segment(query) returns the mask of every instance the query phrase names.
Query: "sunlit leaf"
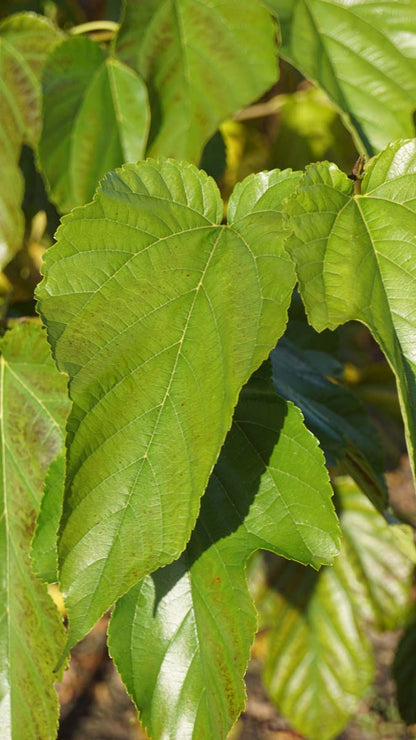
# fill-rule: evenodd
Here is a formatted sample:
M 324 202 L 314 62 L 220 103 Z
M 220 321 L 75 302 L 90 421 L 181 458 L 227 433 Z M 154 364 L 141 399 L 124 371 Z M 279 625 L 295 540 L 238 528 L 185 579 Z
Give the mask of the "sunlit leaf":
M 334 165 L 323 163 L 309 167 L 295 197 L 289 201 L 288 210 L 294 235 L 287 244 L 296 265 L 302 295 L 310 321 L 315 329 L 334 328 L 352 319 L 358 320 L 368 326 L 386 356 L 396 375 L 410 458 L 415 469 L 416 413 L 416 197 L 416 140 L 395 142 L 368 165 L 361 187 L 361 194 L 354 194 L 354 184 Z
M 39 147 L 40 163 L 50 185 L 51 197 L 63 213 L 91 200 L 99 180 L 107 171 L 127 162 L 135 162 L 143 157 L 147 139 L 149 123 L 149 115 L 146 86 L 134 71 L 112 56 L 107 56 L 97 43 L 87 38 L 70 38 L 58 47 L 48 60 L 43 75 L 44 115 L 42 134 Z
M 2 450 L 1 463 L 0 562 L 0 713 L 1 737 L 5 739 L 24 738 L 35 740 L 55 737 L 58 714 L 57 698 L 53 686 L 58 677 L 53 672 L 64 643 L 64 629 L 58 613 L 47 592 L 46 586 L 33 575 L 30 559 L 30 544 L 43 490 L 44 477 L 50 463 L 62 447 L 64 422 L 68 409 L 65 377 L 59 374 L 54 366 L 44 332 L 39 325 L 22 324 L 12 329 L 1 341 L 0 374 L 0 438 Z
M 212 0 L 208 3 L 195 0 L 126 0 L 124 17 L 116 44 L 117 54 L 144 78 L 149 87 L 152 118 L 150 153 L 186 159 L 198 163 L 205 143 L 216 131 L 219 122 L 259 97 L 276 82 L 278 74 L 275 22 L 259 0 L 241 0 L 237 6 L 235 0 Z
M 305 75 L 321 86 L 343 113 L 348 126 L 354 131 L 360 146 L 370 154 L 382 149 L 392 140 L 415 135 L 412 116 L 416 108 L 416 6 L 413 0 L 387 0 L 380 3 L 373 0 L 267 0 L 267 5 L 276 11 L 280 21 L 283 43 L 281 53 Z
M 229 204 L 229 225 L 221 225 L 224 207 L 215 183 L 191 165 L 151 160 L 136 166 L 128 165 L 103 179 L 93 203 L 66 216 L 57 235 L 58 244 L 48 251 L 44 270 L 45 278 L 39 290 L 40 309 L 58 365 L 70 375 L 70 394 L 74 403 L 68 425 L 68 464 L 63 526 L 60 544 L 61 580 L 69 617 L 71 643 L 80 638 L 118 597 L 145 575 L 179 556 L 185 547 L 198 514 L 200 500 L 228 430 L 241 387 L 267 355 L 284 330 L 295 272 L 282 243 L 286 234 L 280 207 L 299 181 L 299 174 L 276 171 L 251 177 L 236 189 Z
M 318 574 L 306 568 L 281 560 L 269 562 L 265 593 L 257 582 L 258 603 L 263 613 L 262 624 L 271 626 L 264 679 L 270 696 L 290 722 L 311 740 L 329 740 L 337 735 L 357 708 L 374 675 L 373 651 L 366 633 L 369 625 L 379 629 L 392 629 L 402 625 L 410 597 L 413 563 L 397 546 L 388 524 L 347 478 L 339 479 L 336 489 L 340 502 L 340 519 L 343 536 L 341 551 L 332 568 L 324 567 Z
M 267 363 L 249 382 L 242 391 L 231 428 L 203 499 L 199 518 L 188 547 L 179 560 L 148 577 L 118 602 L 110 625 L 110 649 L 122 677 L 141 714 L 141 719 L 153 739 L 168 737 L 172 740 L 224 738 L 244 705 L 245 696 L 243 679 L 256 626 L 256 618 L 245 580 L 245 566 L 248 556 L 257 548 L 265 548 L 305 563 L 329 563 L 337 552 L 338 526 L 331 500 L 332 493 L 322 455 L 313 436 L 304 426 L 300 412 L 275 394 L 270 380 L 270 367 Z

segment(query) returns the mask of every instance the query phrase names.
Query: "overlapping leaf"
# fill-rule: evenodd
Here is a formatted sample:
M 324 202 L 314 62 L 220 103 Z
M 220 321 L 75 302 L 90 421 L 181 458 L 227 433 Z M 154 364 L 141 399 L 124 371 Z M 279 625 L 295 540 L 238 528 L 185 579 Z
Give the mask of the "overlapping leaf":
M 267 4 L 274 9 L 280 19 L 283 43 L 281 53 L 305 75 L 320 85 L 343 112 L 348 125 L 354 129 L 360 145 L 371 155 L 396 138 L 414 136 L 412 116 L 416 108 L 416 7 L 413 0 L 390 0 L 380 3 L 373 0 L 267 0 Z
M 142 720 L 154 740 L 164 737 L 180 740 L 224 738 L 245 704 L 243 676 L 256 626 L 256 617 L 245 579 L 245 566 L 248 556 L 257 548 L 265 548 L 302 562 L 317 565 L 330 562 L 337 552 L 338 526 L 331 500 L 332 491 L 321 453 L 313 436 L 304 426 L 300 412 L 274 394 L 270 376 L 270 367 L 267 362 L 242 391 L 231 428 L 203 499 L 199 519 L 187 549 L 179 560 L 145 579 L 118 602 L 110 625 L 110 650 L 127 687 L 140 710 Z
M 57 700 L 53 685 L 57 677 L 53 672 L 64 643 L 64 630 L 56 608 L 47 593 L 46 586 L 33 575 L 29 556 L 31 536 L 33 532 L 42 494 L 44 477 L 49 464 L 60 450 L 63 440 L 63 429 L 68 407 L 65 377 L 59 374 L 54 366 L 42 327 L 27 324 L 15 327 L 1 341 L 0 374 L 0 408 L 1 414 L 0 437 L 2 450 L 1 461 L 0 564 L 0 720 L 2 738 L 26 738 L 33 740 L 55 736 L 58 713 Z
M 408 725 L 413 725 L 416 721 L 416 664 L 415 660 L 416 646 L 416 616 L 414 612 L 413 615 L 399 643 L 395 657 L 393 667 L 393 675 L 397 689 L 397 700 L 401 716 Z
M 198 0 L 152 0 L 144 3 L 139 0 L 127 0 L 124 17 L 116 44 L 117 53 L 121 59 L 138 71 L 149 85 L 152 120 L 150 153 L 186 159 L 198 163 L 205 143 L 216 130 L 219 122 L 240 108 L 261 96 L 277 80 L 277 52 L 273 19 L 262 4 L 256 0 L 241 0 L 237 7 L 235 0 L 212 0 L 208 3 L 202 3 Z
M 93 203 L 66 216 L 57 236 L 58 244 L 47 252 L 44 281 L 39 291 L 40 308 L 59 367 L 70 374 L 70 393 L 74 403 L 69 421 L 67 487 L 60 550 L 62 584 L 70 621 L 70 642 L 79 639 L 111 603 L 152 570 L 177 558 L 185 546 L 199 510 L 199 503 L 224 440 L 241 387 L 266 356 L 284 329 L 294 280 L 294 270 L 283 246 L 285 231 L 279 205 L 295 188 L 299 174 L 277 171 L 248 178 L 231 196 L 229 226 L 222 226 L 223 206 L 215 182 L 191 165 L 151 160 L 136 166 L 128 165 L 103 179 Z
M 42 168 L 49 182 L 51 197 L 63 213 L 91 200 L 99 180 L 107 171 L 127 162 L 135 162 L 143 157 L 147 139 L 149 123 L 149 114 L 146 85 L 134 71 L 112 56 L 107 56 L 97 43 L 87 38 L 71 38 L 61 44 L 49 58 L 43 73 L 44 119 L 41 139 L 39 146 L 39 155 Z
M 328 378 L 334 365 L 334 358 L 325 352 L 299 347 L 293 335 L 293 339 L 283 337 L 271 354 L 274 384 L 277 392 L 283 397 L 294 402 L 303 412 L 307 426 L 318 438 L 325 453 L 329 466 L 342 461 L 356 481 L 377 507 L 383 510 L 387 502 L 387 494 L 383 476 L 383 460 L 377 435 L 361 403 L 349 390 L 334 382 Z
M 323 568 L 319 574 L 291 563 L 276 561 L 270 564 L 268 580 L 275 591 L 267 590 L 260 602 L 265 622 L 272 627 L 269 640 L 265 678 L 266 687 L 282 713 L 303 733 L 313 740 L 329 740 L 339 732 L 358 705 L 372 678 L 374 670 L 372 649 L 366 634 L 369 624 L 380 629 L 390 629 L 402 625 L 410 597 L 413 563 L 396 545 L 396 540 L 383 518 L 348 479 L 340 479 L 336 488 L 341 504 L 341 526 L 344 537 L 340 554 L 332 568 Z M 258 596 L 262 592 L 257 584 Z
M 309 167 L 296 196 L 289 201 L 288 211 L 295 236 L 287 244 L 297 268 L 301 293 L 311 322 L 315 329 L 333 328 L 352 319 L 360 320 L 370 328 L 396 374 L 410 457 L 415 469 L 416 411 L 415 373 L 416 369 L 416 260 L 416 201 L 415 197 L 416 173 L 416 140 L 393 143 L 368 165 L 361 187 L 361 194 L 354 194 L 352 182 L 334 165 L 323 163 Z
M 2 179 L 0 190 L 0 268 L 4 267 L 22 245 L 24 221 L 21 209 L 24 187 L 23 178 L 18 165 L 22 144 L 25 143 L 33 147 L 37 144 L 41 126 L 41 95 L 40 78 L 43 65 L 48 55 L 60 38 L 58 31 L 44 18 L 27 13 L 12 16 L 0 23 L 0 168 Z
M 57 562 L 57 543 L 59 528 L 59 524 L 62 513 L 63 492 L 65 477 L 65 451 L 64 448 L 51 464 L 46 474 L 44 492 L 33 538 L 31 555 L 33 570 L 43 580 L 49 583 L 54 583 L 58 581 Z

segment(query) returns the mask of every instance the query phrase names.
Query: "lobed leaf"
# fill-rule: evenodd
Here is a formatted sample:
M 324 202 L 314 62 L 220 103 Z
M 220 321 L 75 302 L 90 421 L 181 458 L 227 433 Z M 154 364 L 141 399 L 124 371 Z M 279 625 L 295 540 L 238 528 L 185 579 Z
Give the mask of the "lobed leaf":
M 415 470 L 416 410 L 416 357 L 415 352 L 416 306 L 416 203 L 414 192 L 416 181 L 416 140 L 395 142 L 368 164 L 361 186 L 361 194 L 354 194 L 354 184 L 334 165 L 326 163 L 310 166 L 297 192 L 287 205 L 294 236 L 288 241 L 288 248 L 296 265 L 302 295 L 311 324 L 318 331 L 356 319 L 367 325 L 386 356 L 396 376 L 411 463 Z
M 244 707 L 245 695 L 243 678 L 256 628 L 256 617 L 245 579 L 245 566 L 248 556 L 257 548 L 267 548 L 277 553 L 317 567 L 323 562 L 330 563 L 338 551 L 338 524 L 331 501 L 332 491 L 321 453 L 312 434 L 304 427 L 301 414 L 293 405 L 282 400 L 273 392 L 268 364 L 252 377 L 241 393 L 232 426 L 211 477 L 196 526 L 187 549 L 180 559 L 143 580 L 117 603 L 110 625 L 110 651 L 123 679 L 141 714 L 142 722 L 153 739 L 168 737 L 174 740 L 225 738 L 232 724 Z
M 147 139 L 150 115 L 148 106 L 146 86 L 142 80 L 134 71 L 112 56 L 107 56 L 97 43 L 87 38 L 74 37 L 67 40 L 59 46 L 49 58 L 45 67 L 43 77 L 44 114 L 42 134 L 39 145 L 39 159 L 49 184 L 51 197 L 63 213 L 91 200 L 99 180 L 107 171 L 127 162 L 133 162 L 143 158 Z
M 343 113 L 346 124 L 355 134 L 359 148 L 371 155 L 382 149 L 394 139 L 414 136 L 413 114 L 416 108 L 416 7 L 413 0 L 387 0 L 381 3 L 370 0 L 266 0 L 268 6 L 275 11 L 281 24 L 282 42 L 281 54 L 307 77 L 321 86 Z
M 331 568 L 323 568 L 318 574 L 294 564 L 277 561 L 269 564 L 266 594 L 261 598 L 261 588 L 257 585 L 260 608 L 264 614 L 263 622 L 271 627 L 264 678 L 270 696 L 290 722 L 312 740 L 329 740 L 338 734 L 350 716 L 354 713 L 374 674 L 374 663 L 371 645 L 366 634 L 369 625 L 383 630 L 402 626 L 411 593 L 412 562 L 397 546 L 389 525 L 352 483 L 346 478 L 339 479 L 335 489 L 340 501 L 340 519 L 343 536 L 340 555 Z
M 0 439 L 2 451 L 1 461 L 0 562 L 0 719 L 2 738 L 27 738 L 31 740 L 55 736 L 58 716 L 58 704 L 53 684 L 58 678 L 53 672 L 64 644 L 65 634 L 61 620 L 44 584 L 33 575 L 30 559 L 30 544 L 41 499 L 44 479 L 48 466 L 62 447 L 64 422 L 68 411 L 65 378 L 57 372 L 52 361 L 44 332 L 39 325 L 21 324 L 9 331 L 1 341 L 0 374 Z
M 198 163 L 205 143 L 217 130 L 219 122 L 259 97 L 274 84 L 278 75 L 274 20 L 259 0 L 211 0 L 208 4 L 196 0 L 149 0 L 145 4 L 140 0 L 126 0 L 124 16 L 116 43 L 117 55 L 139 73 L 148 84 L 152 114 L 150 142 L 150 154 L 182 158 Z
M 59 551 L 61 580 L 70 622 L 69 644 L 78 641 L 110 605 L 146 574 L 178 557 L 185 547 L 198 514 L 199 503 L 231 423 L 232 415 L 241 387 L 269 353 L 284 329 L 295 278 L 292 264 L 282 245 L 286 233 L 280 203 L 293 191 L 300 175 L 286 171 L 253 176 L 231 197 L 229 226 L 221 225 L 223 205 L 215 182 L 191 165 L 151 160 L 134 166 L 130 164 L 104 178 L 92 203 L 66 217 L 57 234 L 58 243 L 47 254 L 38 303 L 59 368 L 68 372 L 73 406 L 68 424 L 68 447 L 66 494 Z
M 60 34 L 46 18 L 29 13 L 21 13 L 10 17 L 0 23 L 0 170 L 2 174 L 2 184 L 0 190 L 0 268 L 4 267 L 21 247 L 24 233 L 24 219 L 21 207 L 24 190 L 24 181 L 19 168 L 19 160 L 23 143 L 35 147 L 38 141 L 41 125 L 41 97 L 40 76 L 47 56 L 60 39 Z

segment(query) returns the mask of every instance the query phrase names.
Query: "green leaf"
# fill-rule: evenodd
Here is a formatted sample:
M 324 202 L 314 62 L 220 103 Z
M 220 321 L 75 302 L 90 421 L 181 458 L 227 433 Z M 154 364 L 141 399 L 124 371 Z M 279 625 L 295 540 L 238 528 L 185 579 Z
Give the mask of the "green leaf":
M 416 264 L 413 258 L 416 248 L 416 140 L 395 142 L 368 164 L 361 186 L 361 194 L 354 194 L 354 185 L 336 166 L 326 163 L 310 166 L 296 194 L 287 204 L 294 235 L 288 242 L 288 248 L 296 264 L 301 292 L 311 324 L 318 332 L 327 327 L 332 329 L 354 318 L 367 325 L 386 356 L 396 376 L 410 458 L 415 470 L 416 410 L 416 342 Z
M 391 140 L 415 135 L 412 115 L 416 107 L 416 6 L 413 0 L 390 0 L 380 3 L 369 0 L 266 0 L 266 4 L 274 10 L 280 19 L 282 38 L 281 54 L 306 76 L 321 86 L 343 113 L 346 124 L 355 134 L 359 147 L 372 154 L 384 148 Z
M 39 514 L 37 519 L 31 554 L 33 569 L 41 579 L 49 583 L 58 582 L 57 568 L 58 564 L 57 553 L 57 543 L 60 519 L 62 514 L 62 509 L 65 475 L 65 450 L 62 450 L 50 466 L 46 476 L 44 493 Z
M 43 73 L 44 123 L 39 148 L 39 158 L 44 173 L 49 183 L 51 198 L 64 213 L 91 200 L 99 180 L 107 171 L 127 162 L 132 162 L 143 158 L 147 139 L 149 123 L 149 111 L 145 84 L 134 71 L 112 56 L 107 56 L 97 43 L 87 38 L 70 38 L 59 46 L 49 58 Z
M 291 563 L 272 561 L 268 565 L 267 591 L 262 599 L 259 583 L 257 588 L 264 623 L 271 626 L 264 679 L 271 697 L 290 722 L 311 740 L 330 740 L 340 731 L 354 712 L 375 674 L 372 649 L 366 634 L 369 625 L 378 629 L 392 629 L 402 625 L 409 601 L 413 563 L 396 546 L 394 537 L 384 519 L 348 478 L 338 479 L 336 492 L 340 500 L 340 519 L 343 536 L 341 551 L 332 568 L 323 568 L 319 574 Z
M 237 8 L 235 0 L 212 0 L 208 3 L 191 0 L 127 0 L 124 16 L 116 43 L 116 50 L 121 59 L 138 71 L 148 84 L 152 114 L 151 142 L 150 153 L 186 159 L 198 164 L 204 145 L 217 129 L 219 122 L 259 97 L 276 82 L 278 75 L 274 20 L 259 0 L 241 0 Z
M 249 178 L 230 198 L 230 225 L 222 227 L 223 205 L 215 182 L 189 164 L 151 160 L 136 166 L 128 165 L 103 179 L 93 203 L 66 216 L 57 234 L 58 244 L 47 252 L 44 271 L 45 278 L 39 290 L 40 309 L 58 365 L 70 375 L 70 394 L 74 403 L 68 425 L 68 458 L 65 512 L 60 546 L 61 580 L 70 622 L 70 642 L 78 641 L 116 599 L 145 575 L 181 555 L 197 517 L 200 500 L 228 430 L 241 387 L 268 354 L 284 330 L 294 279 L 293 267 L 283 245 L 285 233 L 280 205 L 298 183 L 300 174 L 277 171 Z
M 24 190 L 24 181 L 19 168 L 19 161 L 22 145 L 25 143 L 35 148 L 39 137 L 41 124 L 41 97 L 40 76 L 46 57 L 59 40 L 59 33 L 47 19 L 32 14 L 15 14 L 0 23 L 0 170 L 2 177 L 2 183 L 0 189 L 0 270 L 4 267 L 21 247 L 24 233 L 24 219 L 21 207 Z
M 397 702 L 401 716 L 407 725 L 413 725 L 416 721 L 416 663 L 415 659 L 416 647 L 416 614 L 413 614 L 407 627 L 400 640 L 394 660 L 393 667 L 393 677 L 396 684 L 397 692 Z
M 245 695 L 243 678 L 256 628 L 256 615 L 246 585 L 245 566 L 248 556 L 258 548 L 267 548 L 275 552 L 315 566 L 332 561 L 338 546 L 338 524 L 331 500 L 332 492 L 322 454 L 313 435 L 304 427 L 301 414 L 294 406 L 283 401 L 274 393 L 270 377 L 270 367 L 268 362 L 242 390 L 232 425 L 202 501 L 200 516 L 188 547 L 179 560 L 143 580 L 117 603 L 111 622 L 109 634 L 111 654 L 152 738 L 168 737 L 174 740 L 225 738 L 232 724 L 244 707 Z
M 387 492 L 383 477 L 383 458 L 377 435 L 360 401 L 347 389 L 329 379 L 334 363 L 334 358 L 326 352 L 303 348 L 287 337 L 282 337 L 271 354 L 274 386 L 277 392 L 283 397 L 294 402 L 303 412 L 306 425 L 317 437 L 325 453 L 328 464 L 332 466 L 341 461 L 351 469 L 351 475 L 358 478 L 357 482 L 377 508 L 383 511 L 387 502 Z
M 65 378 L 57 372 L 52 361 L 44 332 L 39 325 L 21 324 L 7 332 L 0 345 L 0 403 L 1 423 L 0 427 L 2 483 L 0 526 L 0 711 L 2 738 L 23 738 L 34 739 L 55 737 L 58 715 L 58 702 L 53 686 L 58 677 L 53 672 L 64 643 L 65 635 L 61 620 L 44 584 L 33 575 L 30 559 L 30 542 L 40 504 L 44 479 L 48 466 L 62 447 L 64 423 L 68 409 Z

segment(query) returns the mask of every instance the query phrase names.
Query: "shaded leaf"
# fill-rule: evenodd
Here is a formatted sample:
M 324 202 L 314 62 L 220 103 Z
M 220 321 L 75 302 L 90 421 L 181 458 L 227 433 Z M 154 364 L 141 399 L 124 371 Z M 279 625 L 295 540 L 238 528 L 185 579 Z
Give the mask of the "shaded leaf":
M 57 235 L 58 243 L 46 253 L 45 279 L 39 289 L 40 309 L 58 365 L 70 375 L 70 394 L 74 403 L 68 425 L 68 464 L 63 526 L 60 546 L 61 580 L 70 622 L 70 643 L 79 640 L 115 600 L 145 575 L 181 555 L 197 517 L 199 502 L 228 430 L 241 387 L 268 354 L 284 330 L 294 279 L 293 267 L 283 245 L 285 233 L 280 203 L 295 189 L 299 174 L 278 171 L 251 177 L 236 190 L 230 201 L 229 226 L 220 226 L 224 208 L 215 182 L 191 165 L 151 160 L 136 166 L 128 165 L 103 179 L 93 203 L 66 216 Z
M 0 169 L 2 176 L 2 183 L 0 189 L 0 268 L 4 267 L 21 247 L 24 233 L 24 219 L 21 207 L 24 191 L 24 182 L 19 167 L 21 148 L 24 143 L 34 147 L 37 143 L 40 134 L 41 120 L 41 94 L 40 79 L 42 68 L 48 55 L 60 38 L 59 33 L 47 19 L 24 12 L 8 18 L 0 23 Z
M 384 519 L 350 481 L 346 478 L 337 480 L 336 491 L 340 501 L 340 519 L 343 536 L 341 551 L 332 568 L 323 568 L 319 574 L 291 563 L 275 560 L 269 563 L 266 590 L 263 597 L 261 585 L 257 581 L 257 596 L 263 615 L 263 623 L 271 626 L 264 680 L 271 697 L 290 722 L 312 740 L 330 740 L 341 730 L 356 709 L 374 675 L 374 663 L 371 645 L 366 634 L 369 625 L 379 629 L 389 629 L 401 626 L 408 606 L 411 588 L 412 562 L 396 546 L 394 537 Z
M 124 16 L 116 43 L 116 50 L 121 59 L 139 72 L 148 84 L 152 114 L 150 153 L 186 159 L 198 163 L 205 143 L 216 131 L 219 122 L 259 97 L 274 84 L 278 75 L 274 20 L 259 0 L 241 0 L 237 8 L 235 0 L 212 0 L 207 4 L 197 0 L 150 0 L 144 4 L 141 0 L 127 0 Z
M 306 76 L 320 85 L 344 114 L 345 122 L 355 133 L 359 146 L 371 154 L 382 149 L 392 140 L 415 135 L 412 115 L 416 108 L 416 7 L 413 0 L 389 0 L 379 3 L 369 0 L 267 0 L 267 5 L 275 10 L 279 18 L 283 42 L 281 54 Z
M 415 369 L 416 303 L 416 201 L 414 196 L 416 180 L 416 140 L 393 143 L 380 155 L 369 163 L 361 187 L 361 194 L 354 194 L 354 185 L 336 166 L 326 163 L 310 166 L 295 196 L 287 204 L 294 235 L 288 242 L 288 248 L 296 264 L 301 292 L 311 324 L 318 331 L 356 319 L 367 325 L 386 356 L 396 375 L 410 458 L 415 469 L 416 409 Z
M 98 181 L 107 171 L 127 162 L 133 162 L 143 157 L 147 139 L 149 123 L 149 114 L 146 85 L 134 71 L 112 56 L 107 56 L 97 43 L 87 38 L 69 38 L 60 45 L 49 58 L 43 73 L 44 121 L 39 148 L 40 163 L 49 183 L 51 197 L 61 210 L 65 212 L 92 199 Z
M 179 560 L 146 578 L 117 603 L 110 625 L 110 648 L 112 656 L 152 738 L 168 737 L 173 740 L 225 738 L 232 724 L 244 707 L 245 695 L 243 678 L 256 628 L 256 616 L 246 585 L 245 566 L 248 556 L 257 548 L 267 548 L 291 558 L 316 565 L 331 562 L 337 552 L 338 526 L 331 500 L 332 493 L 322 455 L 313 436 L 304 426 L 300 411 L 275 395 L 270 379 L 269 363 L 249 380 L 241 394 L 232 425 L 202 501 L 200 516 L 188 547 Z
M 271 354 L 274 386 L 277 392 L 283 397 L 294 402 L 303 412 L 306 425 L 317 437 L 325 453 L 328 464 L 332 466 L 341 461 L 348 469 L 364 491 L 378 508 L 383 510 L 387 502 L 387 492 L 383 477 L 383 458 L 377 435 L 361 403 L 349 390 L 327 378 L 334 366 L 334 358 L 325 352 L 303 348 L 286 337 L 282 337 Z
M 65 640 L 63 625 L 45 586 L 33 575 L 29 555 L 31 538 L 40 504 L 47 467 L 62 447 L 64 422 L 68 409 L 65 377 L 57 373 L 52 361 L 44 332 L 39 325 L 23 324 L 15 327 L 1 341 L 0 407 L 1 411 L 0 437 L 2 449 L 1 466 L 2 470 L 0 532 L 0 711 L 2 738 L 29 738 L 34 740 L 55 736 L 58 716 L 58 704 L 53 685 L 58 678 L 53 672 Z
M 415 658 L 416 650 L 416 616 L 414 614 L 399 643 L 393 665 L 393 676 L 396 683 L 397 691 L 397 701 L 401 717 L 407 724 L 412 725 L 416 722 L 416 662 Z

